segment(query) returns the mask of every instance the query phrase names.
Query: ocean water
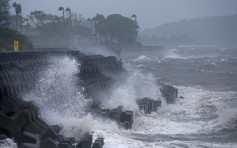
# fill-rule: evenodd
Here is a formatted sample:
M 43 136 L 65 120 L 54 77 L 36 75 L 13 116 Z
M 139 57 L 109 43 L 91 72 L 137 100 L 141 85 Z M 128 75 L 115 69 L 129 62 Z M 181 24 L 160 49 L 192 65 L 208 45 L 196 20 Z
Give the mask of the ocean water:
M 113 121 L 92 115 L 87 113 L 87 106 L 91 100 L 85 100 L 84 96 L 80 93 L 83 88 L 79 88 L 77 83 L 79 79 L 76 75 L 79 71 L 80 63 L 73 59 L 68 57 L 60 57 L 60 59 L 50 59 L 51 65 L 43 71 L 34 89 L 23 96 L 27 100 L 34 101 L 41 109 L 41 117 L 50 124 L 59 124 L 62 128 L 61 134 L 68 136 L 73 136 L 78 140 L 85 134 L 93 134 L 94 138 L 101 137 L 105 138 L 105 148 L 188 148 L 237 148 L 237 47 L 199 46 L 182 46 L 174 48 L 168 49 L 161 51 L 139 55 L 139 53 L 128 55 L 121 57 L 124 63 L 124 68 L 130 73 L 118 87 L 112 90 L 112 94 L 102 105 L 107 108 L 113 108 L 122 105 L 126 108 L 135 112 L 133 129 L 129 130 L 120 129 L 117 124 Z M 160 96 L 158 83 L 165 83 L 173 85 L 179 89 L 179 95 L 176 104 L 166 104 L 164 100 L 157 113 L 153 113 L 149 115 L 145 115 L 137 110 L 137 106 L 134 104 L 137 98 L 141 98 L 146 96 L 155 99 L 164 99 Z
M 122 142 L 122 146 L 118 145 L 116 146 L 112 144 L 107 147 L 121 147 L 134 148 L 138 147 L 183 148 L 195 147 L 196 148 L 231 148 L 237 147 L 237 47 L 199 46 L 181 46 L 179 47 L 165 50 L 161 52 L 157 52 L 157 55 L 149 53 L 135 57 L 134 55 L 126 55 L 125 61 L 131 65 L 131 67 L 135 67 L 143 73 L 151 72 L 156 79 L 158 83 L 165 83 L 173 85 L 177 87 L 179 91 L 179 97 L 176 103 L 171 105 L 163 104 L 157 113 L 153 113 L 152 115 L 142 115 L 136 118 L 136 125 L 132 130 L 124 132 L 124 137 L 128 137 L 127 142 Z M 114 142 L 120 138 L 114 138 Z

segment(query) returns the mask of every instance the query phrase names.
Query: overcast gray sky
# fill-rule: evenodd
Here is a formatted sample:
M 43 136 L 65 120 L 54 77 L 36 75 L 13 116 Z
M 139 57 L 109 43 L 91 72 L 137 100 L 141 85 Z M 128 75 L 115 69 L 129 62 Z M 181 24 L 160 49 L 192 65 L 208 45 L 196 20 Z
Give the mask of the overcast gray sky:
M 59 15 L 58 6 L 70 7 L 72 11 L 82 14 L 85 18 L 92 17 L 97 13 L 102 14 L 106 16 L 110 14 L 118 13 L 123 15 L 129 17 L 133 14 L 137 14 L 139 24 L 142 30 L 149 28 L 153 28 L 164 23 L 172 22 L 182 20 L 180 19 L 185 19 L 209 16 L 224 15 L 237 14 L 237 0 L 11 0 L 11 3 L 16 2 L 22 3 L 23 10 L 22 11 L 24 16 L 28 15 L 31 11 L 36 10 L 42 10 L 47 13 L 50 13 Z

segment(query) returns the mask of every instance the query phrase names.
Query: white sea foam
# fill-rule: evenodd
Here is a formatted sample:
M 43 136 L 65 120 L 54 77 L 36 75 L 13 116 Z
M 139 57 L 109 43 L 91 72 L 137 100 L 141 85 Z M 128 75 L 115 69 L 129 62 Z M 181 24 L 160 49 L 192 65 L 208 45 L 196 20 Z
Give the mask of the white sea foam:
M 143 67 L 145 66 L 141 64 L 136 66 L 139 67 L 137 68 Z
M 14 139 L 12 139 L 6 138 L 8 139 L 0 140 L 0 148 L 17 148 L 17 144 L 12 140 Z
M 134 134 L 138 134 L 153 135 L 159 134 L 169 136 L 181 135 L 190 134 L 197 134 L 213 132 L 219 131 L 227 126 L 229 122 L 235 121 L 237 117 L 237 111 L 234 107 L 229 111 L 228 102 L 229 104 L 228 98 L 236 97 L 236 92 L 219 92 L 209 91 L 205 90 L 198 86 L 196 87 L 188 87 L 178 86 L 179 91 L 179 95 L 184 97 L 184 99 L 178 99 L 176 104 L 167 105 L 160 108 L 157 113 L 153 113 L 150 115 L 145 115 L 140 113 L 136 111 L 135 113 L 133 129 L 126 131 L 122 130 L 118 131 L 114 130 L 99 130 L 95 129 L 95 133 L 100 135 L 104 135 L 106 143 L 105 146 L 107 148 L 116 148 L 123 147 L 128 148 L 147 147 L 151 148 L 156 147 L 164 148 L 169 147 L 173 147 L 178 148 L 184 146 L 191 147 L 195 147 L 199 148 L 200 146 L 225 148 L 226 147 L 234 148 L 237 144 L 227 143 L 219 143 L 211 142 L 174 140 L 170 141 L 169 140 L 165 141 L 154 140 L 150 139 L 151 142 L 141 139 L 145 138 L 135 136 Z M 200 120 L 208 116 L 213 117 L 216 115 L 217 117 L 210 120 Z
M 48 124 L 57 124 L 61 126 L 62 128 L 62 130 L 60 132 L 61 134 L 66 136 L 69 137 L 75 137 L 77 141 L 78 140 L 82 139 L 85 135 L 92 134 L 96 136 L 94 138 L 103 136 L 103 135 L 98 133 L 96 134 L 94 133 L 96 129 L 97 130 L 107 130 L 105 131 L 112 130 L 118 133 L 119 129 L 117 123 L 108 119 L 106 119 L 99 117 L 94 117 L 90 114 L 87 115 L 79 118 L 73 116 L 69 114 L 68 116 L 62 116 L 61 114 L 53 112 L 48 112 L 47 116 L 45 118 Z
M 142 55 L 133 60 L 134 62 L 138 62 L 151 61 L 151 58 L 145 55 Z
M 227 63 L 229 62 L 228 58 L 222 58 L 220 61 L 220 62 Z
M 178 54 L 178 49 L 174 48 L 175 49 L 169 49 L 165 54 L 163 58 L 168 59 L 190 59 L 187 57 L 185 57 Z
M 222 125 L 227 125 L 225 124 L 236 122 L 237 118 L 237 110 L 232 108 L 230 109 L 224 109 L 223 112 L 222 111 L 219 115 L 219 119 L 218 117 L 219 120 L 219 123 Z
M 49 65 L 43 72 L 39 73 L 39 79 L 37 80 L 35 88 L 24 96 L 25 100 L 33 100 L 40 108 L 42 114 L 48 114 L 46 113 L 50 111 L 54 112 L 58 112 L 65 115 L 72 114 L 77 117 L 82 113 L 84 108 L 88 102 L 84 98 L 84 97 L 81 93 L 81 88 L 78 87 L 78 78 L 77 74 L 79 73 L 79 65 L 76 60 L 68 57 L 60 57 L 56 58 L 49 59 Z M 42 116 L 48 116 L 44 115 Z
M 133 130 L 127 130 L 119 129 L 116 123 L 112 121 L 106 120 L 90 115 L 84 115 L 84 108 L 87 104 L 83 96 L 74 82 L 78 82 L 75 74 L 78 73 L 78 64 L 75 60 L 66 57 L 53 63 L 43 74 L 35 90 L 25 96 L 29 100 L 33 100 L 40 106 L 43 117 L 50 124 L 59 124 L 62 128 L 61 134 L 74 137 L 78 140 L 84 135 L 90 133 L 97 137 L 105 137 L 105 148 L 131 148 L 156 147 L 160 148 L 173 147 L 182 147 L 179 145 L 184 145 L 188 147 L 200 147 L 200 145 L 208 147 L 235 147 L 237 144 L 223 144 L 194 141 L 181 141 L 177 140 L 169 141 L 147 141 L 133 135 L 138 134 L 152 135 L 161 134 L 167 136 L 181 134 L 193 134 L 206 133 L 220 130 L 227 127 L 230 122 L 236 120 L 236 108 L 228 108 L 228 98 L 232 98 L 237 96 L 236 92 L 219 92 L 207 91 L 200 87 L 190 87 L 178 86 L 179 95 L 184 97 L 184 99 L 178 99 L 176 103 L 171 105 L 162 104 L 157 113 L 149 115 L 145 115 L 137 111 L 136 98 L 149 97 L 156 99 L 161 95 L 157 94 L 159 87 L 155 84 L 156 80 L 153 75 L 134 69 L 128 65 L 125 67 L 130 73 L 125 81 L 112 91 L 112 96 L 106 98 L 106 101 L 102 102 L 105 107 L 110 108 L 114 108 L 120 105 L 124 106 L 128 110 L 135 110 L 135 115 Z M 207 118 L 215 118 L 208 120 L 199 120 Z
M 220 51 L 224 52 L 229 49 L 227 48 L 219 48 L 219 50 L 222 50 Z
M 181 54 L 180 50 L 182 49 L 172 48 L 174 49 L 168 49 L 164 54 L 163 58 L 166 59 L 179 59 L 188 60 L 192 59 L 207 58 L 211 58 L 218 57 L 221 55 L 215 54 L 204 54 L 198 55 L 194 53 L 190 53 L 189 55 L 184 54 L 186 55 Z
M 156 101 L 159 97 L 160 99 L 159 88 L 157 84 L 156 85 L 156 80 L 154 76 L 150 73 L 143 73 L 137 69 L 133 69 L 131 72 L 127 66 L 127 70 L 130 71 L 129 73 L 119 85 L 111 91 L 109 97 L 108 95 L 106 99 L 103 99 L 102 104 L 104 108 L 108 108 L 111 109 L 116 108 L 119 106 L 123 106 L 125 110 L 136 110 L 138 107 L 136 103 L 136 100 L 140 98 L 148 97 Z
M 150 115 L 138 117 L 142 118 L 140 126 L 138 126 L 136 130 L 142 132 L 153 134 L 186 134 L 207 132 L 210 128 L 214 128 L 221 125 L 225 126 L 225 124 L 237 118 L 236 115 L 237 109 L 227 110 L 223 110 L 223 105 L 227 103 L 228 98 L 234 97 L 237 94 L 234 92 L 219 92 L 207 91 L 200 88 L 182 87 L 180 86 L 178 87 L 180 96 L 182 96 L 186 99 L 179 99 L 175 104 L 171 105 L 167 105 L 159 109 L 157 115 L 150 116 Z M 207 117 L 214 117 L 215 115 L 219 118 L 212 120 L 199 120 L 202 118 Z
M 64 56 L 66 57 L 61 57 L 49 59 L 49 65 L 43 72 L 39 73 L 39 78 L 36 83 L 36 86 L 29 92 L 22 97 L 29 101 L 34 101 L 39 107 L 42 118 L 46 120 L 50 124 L 60 124 L 63 128 L 62 132 L 64 132 L 67 136 L 75 127 L 75 133 L 70 134 L 78 139 L 83 135 L 90 132 L 90 124 L 86 116 L 87 112 L 85 110 L 90 101 L 85 99 L 81 92 L 82 88 L 78 86 L 79 79 L 77 75 L 79 72 L 79 63 L 74 59 Z M 81 130 L 79 133 L 79 128 Z M 82 128 L 77 127 L 81 126 Z

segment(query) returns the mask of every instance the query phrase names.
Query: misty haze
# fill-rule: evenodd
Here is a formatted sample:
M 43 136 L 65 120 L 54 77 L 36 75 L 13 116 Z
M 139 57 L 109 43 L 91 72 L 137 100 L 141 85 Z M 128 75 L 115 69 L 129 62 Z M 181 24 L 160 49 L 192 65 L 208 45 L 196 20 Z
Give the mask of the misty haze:
M 0 148 L 205 148 L 237 148 L 237 142 L 237 8 L 237 0 L 231 0 L 116 0 L 40 0 L 0 0 Z

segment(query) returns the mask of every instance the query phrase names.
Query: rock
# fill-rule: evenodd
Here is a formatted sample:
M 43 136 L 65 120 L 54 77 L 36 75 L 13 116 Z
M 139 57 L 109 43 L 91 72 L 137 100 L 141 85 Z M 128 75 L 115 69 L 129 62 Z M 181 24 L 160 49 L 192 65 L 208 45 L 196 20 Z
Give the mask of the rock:
M 168 85 L 162 84 L 160 90 L 160 91 L 162 95 L 166 100 L 167 104 L 174 104 L 178 95 L 178 89 L 170 85 Z
M 87 136 L 82 139 L 81 140 L 76 147 L 77 148 L 90 148 L 92 144 L 92 138 L 93 140 L 92 135 L 89 135 Z
M 49 126 L 52 130 L 58 134 L 60 132 L 61 128 L 57 125 L 52 125 L 50 126 Z
M 159 100 L 153 100 L 149 98 L 142 98 L 144 99 L 139 99 L 138 98 L 137 103 L 139 107 L 139 110 L 143 110 L 145 114 L 151 114 L 152 112 L 156 112 L 158 107 L 162 106 L 161 105 L 161 101 Z
M 43 148 L 58 148 L 58 144 L 51 138 L 47 138 L 46 140 L 42 141 L 40 147 Z
M 92 148 L 102 148 L 101 142 L 97 141 L 95 143 L 94 141 Z
M 97 138 L 93 144 L 92 148 L 102 148 L 104 144 L 104 139 L 102 138 Z
M 131 111 L 125 111 L 127 112 L 122 112 L 120 115 L 120 123 L 125 123 L 126 130 L 127 129 L 131 129 L 132 128 L 133 120 L 133 112 Z
M 97 140 L 101 141 L 102 147 L 104 144 L 104 138 L 97 138 Z

